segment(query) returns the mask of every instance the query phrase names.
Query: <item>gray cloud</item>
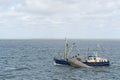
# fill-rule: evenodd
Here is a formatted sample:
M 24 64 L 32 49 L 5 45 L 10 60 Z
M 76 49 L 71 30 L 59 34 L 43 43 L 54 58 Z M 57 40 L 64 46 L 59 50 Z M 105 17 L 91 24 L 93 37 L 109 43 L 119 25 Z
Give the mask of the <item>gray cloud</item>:
M 100 35 L 104 35 L 106 32 L 110 34 L 111 32 L 111 30 L 113 30 L 112 32 L 118 31 L 120 23 L 119 24 L 120 8 L 120 1 L 118 0 L 114 1 L 114 0 L 72 0 L 23 0 L 16 2 L 12 2 L 12 0 L 7 0 L 10 1 L 13 5 L 9 5 L 7 9 L 6 7 L 8 6 L 0 6 L 0 18 L 1 32 L 4 31 L 6 30 L 4 29 L 8 29 L 8 33 L 12 31 L 14 34 L 16 29 L 18 33 L 16 34 L 22 34 L 20 33 L 21 31 L 19 30 L 22 30 L 24 34 L 28 35 L 33 33 L 33 36 L 37 35 L 39 37 L 37 34 L 40 34 L 40 37 L 44 37 L 42 36 L 48 37 L 47 35 L 51 36 L 58 37 L 57 34 L 61 34 L 61 36 L 64 35 L 72 37 L 77 37 L 81 36 L 84 37 L 88 37 L 90 36 L 95 38 L 97 34 Z M 7 3 L 3 1 L 2 1 L 1 3 Z M 88 33 L 91 32 L 91 35 Z M 27 31 L 28 33 L 28 34 L 26 33 Z M 107 37 L 106 36 L 102 36 L 105 37 Z M 95 34 L 96 34 L 96 35 L 92 35 Z M 7 26 L 6 24 L 7 22 Z

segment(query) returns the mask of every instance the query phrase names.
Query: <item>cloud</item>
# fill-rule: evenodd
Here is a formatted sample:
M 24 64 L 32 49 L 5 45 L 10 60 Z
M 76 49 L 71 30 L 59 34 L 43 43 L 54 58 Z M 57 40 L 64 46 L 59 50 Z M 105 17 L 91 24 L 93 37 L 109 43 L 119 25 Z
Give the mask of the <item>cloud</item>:
M 13 0 L 0 0 L 0 4 L 3 4 L 11 2 Z
M 29 35 L 25 33 L 27 32 L 30 34 L 34 33 L 33 34 L 33 36 L 37 35 L 39 37 L 37 34 L 41 34 L 42 38 L 44 34 L 45 37 L 52 36 L 57 37 L 57 32 L 58 34 L 62 34 L 61 36 L 65 34 L 71 36 L 69 35 L 73 35 L 70 37 L 79 36 L 78 34 L 88 37 L 87 34 L 89 34 L 89 32 L 93 32 L 93 33 L 100 34 L 101 32 L 101 35 L 106 32 L 109 32 L 109 34 L 111 30 L 114 30 L 115 31 L 119 29 L 119 23 L 120 17 L 119 19 L 120 13 L 120 1 L 118 0 L 115 1 L 111 0 L 67 0 L 22 0 L 18 1 L 10 0 L 1 0 L 0 3 L 5 4 L 0 6 L 0 26 L 2 26 L 1 31 L 5 31 L 5 29 L 8 29 L 8 32 L 12 32 L 11 31 L 15 33 L 16 31 L 20 33 L 16 33 L 19 34 L 20 34 L 21 30 L 22 30 L 24 34 Z M 6 3 L 7 5 L 9 1 L 9 5 L 7 7 Z M 92 34 L 91 35 L 88 36 L 92 36 Z

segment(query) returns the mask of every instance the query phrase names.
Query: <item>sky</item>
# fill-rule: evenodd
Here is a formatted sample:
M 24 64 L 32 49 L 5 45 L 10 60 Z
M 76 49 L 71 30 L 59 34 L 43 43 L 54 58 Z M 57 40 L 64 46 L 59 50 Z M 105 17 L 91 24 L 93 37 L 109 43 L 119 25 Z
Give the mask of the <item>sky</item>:
M 108 39 L 120 39 L 120 35 L 119 37 L 120 31 L 120 0 L 0 0 L 0 39 L 26 39 L 53 38 L 66 38 L 64 37 L 71 38 L 87 38 Z

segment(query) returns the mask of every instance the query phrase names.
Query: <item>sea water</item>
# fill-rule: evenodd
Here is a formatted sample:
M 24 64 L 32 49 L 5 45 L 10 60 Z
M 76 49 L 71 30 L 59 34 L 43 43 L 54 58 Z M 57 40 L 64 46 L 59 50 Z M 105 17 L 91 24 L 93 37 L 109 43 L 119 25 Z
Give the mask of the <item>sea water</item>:
M 55 66 L 53 60 L 54 56 L 56 56 L 60 55 L 59 57 L 63 55 L 64 51 L 64 40 L 0 40 L 0 80 L 120 80 L 120 41 L 118 40 L 68 40 L 68 43 L 70 43 L 69 47 L 70 46 L 74 43 L 74 48 L 71 52 L 70 55 L 77 55 L 78 53 L 83 56 L 90 55 L 96 50 L 98 50 L 99 54 L 99 56 L 107 58 L 110 60 L 110 66 L 103 67 L 83 68 L 76 68 L 68 66 Z

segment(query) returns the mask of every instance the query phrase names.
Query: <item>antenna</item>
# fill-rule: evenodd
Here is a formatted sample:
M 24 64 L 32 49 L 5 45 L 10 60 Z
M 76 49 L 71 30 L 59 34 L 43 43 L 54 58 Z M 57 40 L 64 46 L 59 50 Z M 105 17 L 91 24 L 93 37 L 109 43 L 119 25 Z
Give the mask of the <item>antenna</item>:
M 86 54 L 87 57 L 89 53 L 89 49 L 88 47 Z

